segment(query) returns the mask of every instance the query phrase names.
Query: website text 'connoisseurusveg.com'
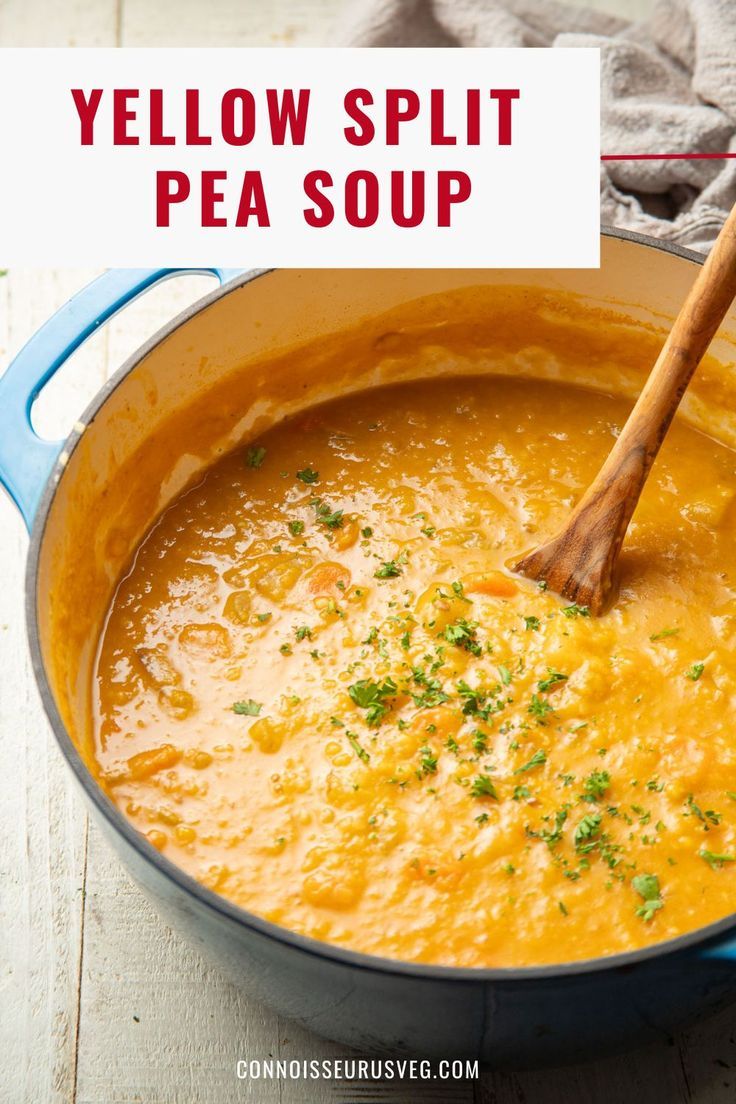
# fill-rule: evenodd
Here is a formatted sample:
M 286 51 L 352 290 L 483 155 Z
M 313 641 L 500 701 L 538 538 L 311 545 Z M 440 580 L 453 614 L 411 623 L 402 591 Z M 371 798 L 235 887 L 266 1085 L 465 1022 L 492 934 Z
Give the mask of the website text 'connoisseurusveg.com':
M 399 1058 L 373 1059 L 306 1059 L 278 1060 L 269 1059 L 239 1059 L 236 1064 L 236 1075 L 239 1080 L 325 1080 L 348 1081 L 411 1080 L 460 1080 L 477 1079 L 479 1075 L 479 1064 L 477 1060 L 461 1059 L 443 1059 L 435 1062 L 424 1059 L 403 1059 Z

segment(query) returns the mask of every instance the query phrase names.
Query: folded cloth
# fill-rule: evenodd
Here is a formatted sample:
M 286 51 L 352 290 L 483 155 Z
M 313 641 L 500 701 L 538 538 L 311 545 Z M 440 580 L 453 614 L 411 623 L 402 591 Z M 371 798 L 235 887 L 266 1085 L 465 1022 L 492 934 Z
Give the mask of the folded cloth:
M 550 0 L 353 0 L 337 32 L 340 42 L 359 46 L 500 46 L 599 47 L 601 52 L 601 141 L 603 154 L 736 152 L 736 0 L 657 0 L 650 17 L 636 22 Z M 648 161 L 607 161 L 601 163 L 601 213 L 604 224 L 621 226 L 707 252 L 736 196 L 736 160 L 670 160 Z

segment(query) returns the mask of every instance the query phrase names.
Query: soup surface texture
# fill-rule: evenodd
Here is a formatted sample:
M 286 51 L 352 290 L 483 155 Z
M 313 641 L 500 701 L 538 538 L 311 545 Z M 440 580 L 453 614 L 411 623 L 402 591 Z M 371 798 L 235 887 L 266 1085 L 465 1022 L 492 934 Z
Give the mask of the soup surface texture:
M 282 424 L 217 464 L 155 523 L 117 590 L 100 643 L 95 693 L 96 756 L 103 786 L 140 832 L 204 885 L 279 925 L 335 944 L 400 959 L 465 966 L 514 966 L 568 961 L 628 950 L 694 929 L 732 911 L 736 900 L 736 750 L 731 715 L 736 685 L 736 577 L 733 571 L 736 477 L 732 452 L 680 423 L 672 427 L 626 538 L 620 598 L 600 620 L 510 573 L 509 564 L 558 528 L 597 469 L 627 414 L 626 402 L 562 385 L 484 377 L 402 384 L 340 399 Z

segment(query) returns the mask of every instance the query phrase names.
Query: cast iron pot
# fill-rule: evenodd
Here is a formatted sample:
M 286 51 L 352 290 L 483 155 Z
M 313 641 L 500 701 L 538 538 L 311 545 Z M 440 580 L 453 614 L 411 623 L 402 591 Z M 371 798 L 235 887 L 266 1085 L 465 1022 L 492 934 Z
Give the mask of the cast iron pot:
M 26 593 L 28 632 L 35 675 L 56 739 L 98 824 L 130 872 L 172 927 L 221 964 L 230 980 L 305 1027 L 362 1051 L 477 1058 L 500 1068 L 555 1064 L 668 1037 L 673 1029 L 736 998 L 736 914 L 680 938 L 631 953 L 575 963 L 520 969 L 465 969 L 404 963 L 344 950 L 294 934 L 241 909 L 194 881 L 138 834 L 97 785 L 85 754 L 82 717 L 99 623 L 116 578 L 141 533 L 131 531 L 128 490 L 136 494 L 136 452 L 176 410 L 201 394 L 203 423 L 208 418 L 207 388 L 238 366 L 240 379 L 258 376 L 258 364 L 277 350 L 315 340 L 424 296 L 480 285 L 526 284 L 569 293 L 661 325 L 676 313 L 701 257 L 614 230 L 604 234 L 599 272 L 328 271 L 214 272 L 224 285 L 174 320 L 130 358 L 84 414 L 65 443 L 41 441 L 30 427 L 30 409 L 41 387 L 85 338 L 128 302 L 175 271 L 111 271 L 83 290 L 33 337 L 0 380 L 0 476 L 31 530 Z M 191 454 L 191 442 L 170 440 L 162 452 L 160 484 L 150 487 L 149 520 L 191 477 L 194 470 L 244 435 L 249 411 L 241 424 L 213 424 L 204 435 L 218 440 L 209 456 Z M 280 399 L 285 412 L 324 397 L 309 361 L 290 403 Z M 722 362 L 736 362 L 733 345 L 723 337 L 715 349 Z M 69 621 L 69 595 L 76 615 Z

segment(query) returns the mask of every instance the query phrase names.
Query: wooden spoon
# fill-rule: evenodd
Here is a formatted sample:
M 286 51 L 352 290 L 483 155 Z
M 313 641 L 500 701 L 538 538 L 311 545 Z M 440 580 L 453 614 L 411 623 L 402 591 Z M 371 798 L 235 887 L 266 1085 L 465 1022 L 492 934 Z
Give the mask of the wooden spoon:
M 675 413 L 693 375 L 736 294 L 736 206 L 724 224 L 677 317 L 638 400 L 604 464 L 559 535 L 518 562 L 515 570 L 597 615 L 605 611 L 614 594 L 618 559 L 625 534 L 649 473 Z

